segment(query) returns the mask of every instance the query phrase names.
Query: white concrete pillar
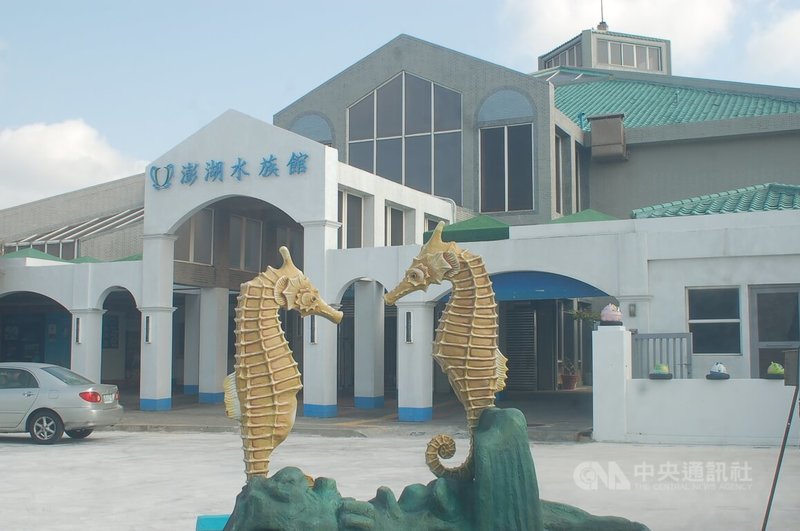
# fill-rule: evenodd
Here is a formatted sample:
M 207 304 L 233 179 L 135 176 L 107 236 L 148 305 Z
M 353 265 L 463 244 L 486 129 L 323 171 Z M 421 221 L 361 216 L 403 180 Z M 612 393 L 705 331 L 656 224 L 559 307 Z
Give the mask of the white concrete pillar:
M 397 305 L 397 376 L 398 398 L 398 420 L 403 421 L 417 422 L 430 420 L 432 416 L 433 378 L 433 360 L 432 356 L 434 303 L 399 301 Z
M 354 370 L 355 374 L 354 393 L 354 402 L 356 408 L 382 408 L 384 404 L 384 314 L 383 287 L 375 281 L 357 281 L 355 285 L 355 327 Z
M 334 417 L 338 415 L 337 398 L 337 325 L 321 317 L 314 317 L 312 330 L 312 318 L 303 318 L 303 410 L 306 417 Z M 304 255 L 303 268 L 305 274 L 319 291 L 325 301 L 330 304 L 337 304 L 333 290 L 326 289 L 326 249 L 335 249 L 337 245 L 337 231 L 340 225 L 338 222 L 327 220 L 304 222 Z
M 71 361 L 71 370 L 97 383 L 101 383 L 102 345 L 102 319 L 104 310 L 96 308 L 71 310 L 72 316 Z
M 625 442 L 627 433 L 626 411 L 627 405 L 627 386 L 632 377 L 631 352 L 631 333 L 622 326 L 601 326 L 593 334 L 593 439 L 597 441 Z
M 200 338 L 200 295 L 185 295 L 184 352 L 184 365 L 183 369 L 184 379 L 183 388 L 184 394 L 191 395 L 197 395 L 199 391 L 199 360 Z
M 229 300 L 227 288 L 201 288 L 199 315 L 200 326 L 199 367 L 199 403 L 222 403 L 224 399 L 223 381 L 227 373 L 228 317 L 228 306 Z
M 174 234 L 143 235 L 143 259 L 142 263 L 143 277 L 142 304 L 140 308 L 142 319 L 140 394 L 140 409 L 155 411 L 171 409 L 172 375 L 172 350 L 173 278 Z

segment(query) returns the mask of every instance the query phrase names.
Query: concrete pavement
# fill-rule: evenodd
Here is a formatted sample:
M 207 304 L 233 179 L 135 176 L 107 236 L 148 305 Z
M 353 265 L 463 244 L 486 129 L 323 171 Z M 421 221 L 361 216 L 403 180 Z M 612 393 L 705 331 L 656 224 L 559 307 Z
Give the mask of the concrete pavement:
M 0 529 L 7 531 L 75 531 L 98 530 L 131 531 L 192 531 L 198 515 L 229 514 L 245 481 L 241 442 L 237 433 L 100 431 L 82 441 L 66 438 L 52 446 L 34 445 L 25 434 L 0 435 Z M 777 448 L 764 448 L 555 443 L 532 443 L 531 448 L 542 498 L 572 504 L 597 515 L 615 515 L 646 523 L 653 531 L 696 530 L 703 531 L 760 529 L 777 455 Z M 366 501 L 374 497 L 378 486 L 388 486 L 398 497 L 407 484 L 430 482 L 433 478 L 423 462 L 428 437 L 409 435 L 372 435 L 365 437 L 325 437 L 297 433 L 289 437 L 272 455 L 271 471 L 295 465 L 311 476 L 334 478 L 342 495 Z M 800 514 L 797 492 L 800 488 L 800 453 L 796 444 L 787 451 L 770 522 L 770 531 L 796 529 Z M 458 439 L 457 462 L 465 457 L 469 441 Z
M 464 409 L 452 396 L 436 396 L 434 401 L 433 420 L 426 422 L 398 422 L 396 399 L 386 398 L 384 408 L 374 409 L 354 408 L 352 397 L 340 397 L 338 407 L 339 416 L 332 418 L 315 418 L 302 416 L 302 402 L 300 400 L 294 433 L 314 435 L 356 437 L 387 435 L 431 435 L 441 432 L 466 436 L 467 430 Z M 590 388 L 572 391 L 509 394 L 497 403 L 501 407 L 513 407 L 521 410 L 527 418 L 529 436 L 532 441 L 555 442 L 589 441 L 592 419 L 592 405 Z M 138 396 L 124 393 L 120 401 L 126 407 L 122 422 L 112 429 L 126 431 L 165 431 L 238 432 L 238 423 L 227 418 L 222 404 L 197 404 L 197 396 L 177 394 L 173 396 L 172 410 L 156 412 L 138 410 Z
M 237 424 L 225 417 L 222 405 L 198 405 L 193 397 L 178 396 L 170 412 L 141 412 L 135 406 L 135 397 L 123 397 L 127 407 L 122 423 L 111 430 L 100 430 L 82 442 L 66 438 L 53 446 L 35 446 L 25 434 L 0 435 L 0 529 L 13 531 L 110 529 L 119 530 L 193 530 L 198 515 L 229 514 L 245 479 Z M 542 498 L 575 505 L 594 514 L 621 516 L 647 524 L 652 530 L 698 530 L 702 531 L 760 529 L 776 464 L 778 448 L 576 443 L 590 440 L 584 435 L 591 422 L 591 396 L 585 391 L 508 398 L 499 405 L 521 409 L 528 419 L 529 435 Z M 469 448 L 463 410 L 449 398 L 436 402 L 431 423 L 397 423 L 395 406 L 390 400 L 382 410 L 356 410 L 346 399 L 339 402 L 340 417 L 329 419 L 298 417 L 294 433 L 274 452 L 271 467 L 273 472 L 285 466 L 299 466 L 309 475 L 335 478 L 342 495 L 369 501 L 379 486 L 388 486 L 398 497 L 406 485 L 433 480 L 423 461 L 428 438 L 440 432 L 454 435 L 459 446 L 454 462 L 463 460 Z M 786 452 L 769 525 L 770 530 L 795 529 L 800 518 L 800 449 L 794 440 Z

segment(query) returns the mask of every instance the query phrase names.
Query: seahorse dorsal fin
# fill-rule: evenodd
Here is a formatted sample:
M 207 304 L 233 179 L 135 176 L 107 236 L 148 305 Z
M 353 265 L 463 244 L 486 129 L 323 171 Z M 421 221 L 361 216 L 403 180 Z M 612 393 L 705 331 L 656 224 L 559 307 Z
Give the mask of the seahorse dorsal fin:
M 239 420 L 241 419 L 241 406 L 237 392 L 237 386 L 235 373 L 231 373 L 226 376 L 223 382 L 225 407 L 227 416 L 232 419 Z
M 507 376 L 507 359 L 498 348 L 495 352 L 496 358 L 495 375 L 496 377 L 495 392 L 500 392 L 505 388 Z

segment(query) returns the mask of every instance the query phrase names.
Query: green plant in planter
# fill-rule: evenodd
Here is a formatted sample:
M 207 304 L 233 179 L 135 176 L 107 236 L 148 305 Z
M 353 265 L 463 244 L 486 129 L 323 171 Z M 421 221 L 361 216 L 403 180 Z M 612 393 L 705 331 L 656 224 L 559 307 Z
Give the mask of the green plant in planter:
M 575 363 L 569 359 L 565 359 L 562 364 L 561 369 L 561 381 L 562 389 L 574 389 L 577 385 L 578 378 Z
M 767 370 L 767 374 L 777 376 L 783 376 L 785 373 L 784 367 L 780 364 L 776 362 L 772 362 Z
M 575 310 L 571 310 L 564 312 L 569 315 L 574 319 L 579 321 L 600 322 L 600 313 L 589 310 L 591 309 L 584 310 L 579 309 Z

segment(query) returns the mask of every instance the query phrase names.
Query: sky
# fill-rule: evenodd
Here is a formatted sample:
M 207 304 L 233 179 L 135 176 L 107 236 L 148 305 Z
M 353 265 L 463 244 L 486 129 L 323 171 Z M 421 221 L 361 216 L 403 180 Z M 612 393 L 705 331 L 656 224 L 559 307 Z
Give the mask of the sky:
M 601 21 L 600 0 L 339 0 L 258 1 L 254 0 L 0 0 L 0 209 L 142 172 L 145 166 L 230 108 L 271 123 L 274 114 L 400 34 L 408 34 L 518 71 L 531 72 L 537 69 L 537 57 Z M 673 74 L 800 88 L 800 0 L 603 0 L 603 14 L 610 30 L 671 39 Z

